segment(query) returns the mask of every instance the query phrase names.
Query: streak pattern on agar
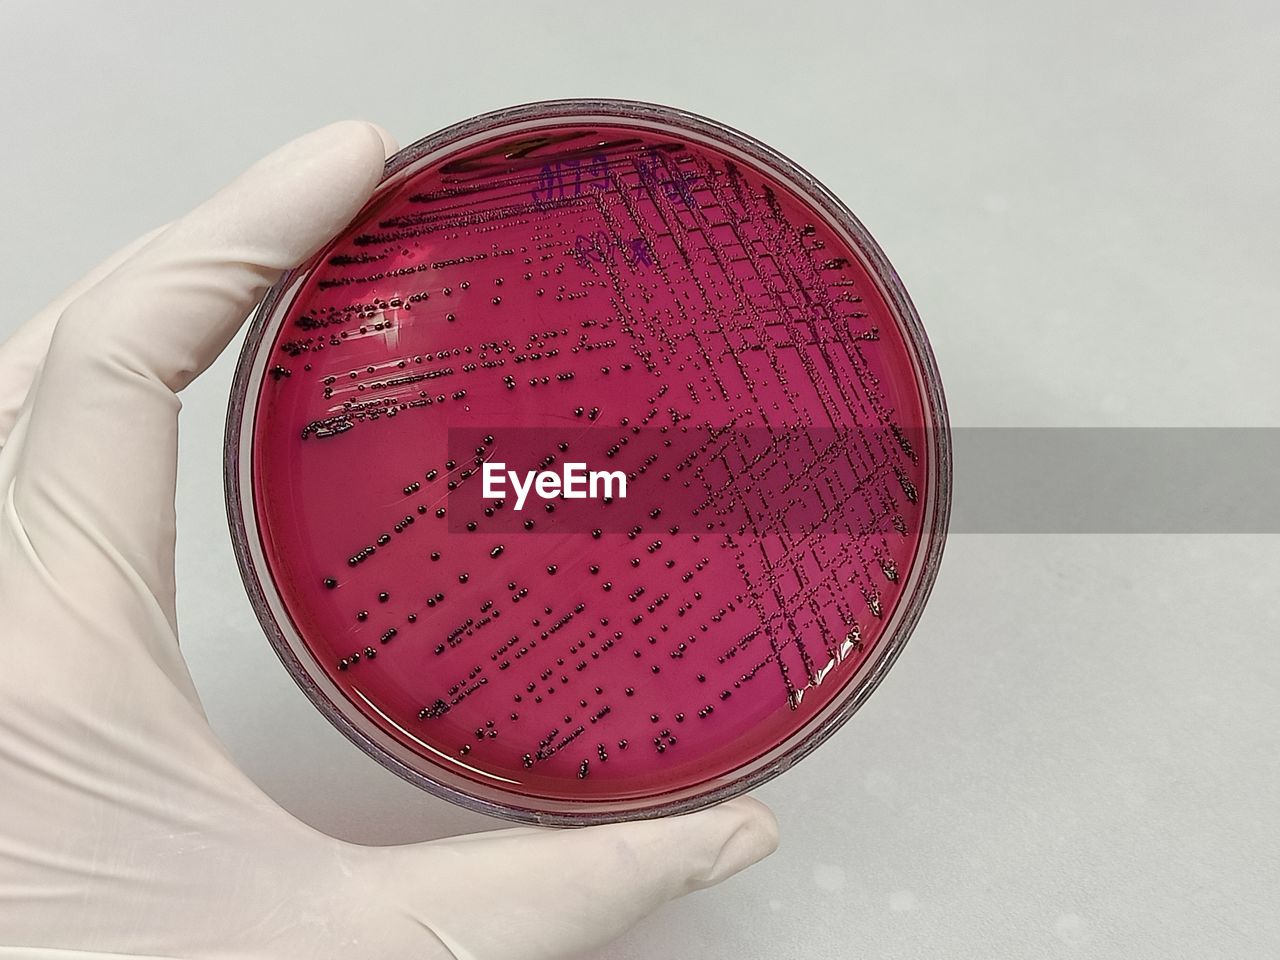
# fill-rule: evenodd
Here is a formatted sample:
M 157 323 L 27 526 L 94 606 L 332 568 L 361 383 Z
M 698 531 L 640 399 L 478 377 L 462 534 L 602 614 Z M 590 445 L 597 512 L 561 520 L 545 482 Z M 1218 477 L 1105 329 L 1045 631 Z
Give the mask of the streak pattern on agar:
M 308 265 L 273 341 L 253 423 L 253 499 L 269 573 L 293 624 L 329 675 L 364 715 L 432 764 L 524 797 L 578 800 L 649 797 L 727 778 L 801 729 L 843 690 L 876 649 L 918 556 L 931 462 L 917 361 L 891 305 L 858 254 L 816 208 L 771 174 L 704 144 L 622 124 L 567 125 L 475 144 L 387 185 L 351 227 Z M 522 470 L 574 460 L 628 474 L 625 503 L 530 499 L 524 510 L 480 496 L 480 465 L 494 457 Z

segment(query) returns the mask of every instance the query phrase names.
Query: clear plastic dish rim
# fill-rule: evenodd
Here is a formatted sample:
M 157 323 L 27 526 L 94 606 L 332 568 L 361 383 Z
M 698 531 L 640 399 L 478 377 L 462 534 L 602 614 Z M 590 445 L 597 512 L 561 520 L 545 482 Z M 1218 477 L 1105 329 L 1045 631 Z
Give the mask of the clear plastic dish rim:
M 287 273 L 268 291 L 252 318 L 234 375 L 225 428 L 224 491 L 232 544 L 244 585 L 262 628 L 286 670 L 316 708 L 355 745 L 387 769 L 428 792 L 470 810 L 517 822 L 556 826 L 578 826 L 689 813 L 740 795 L 782 774 L 821 745 L 861 707 L 891 669 L 918 622 L 940 568 L 951 506 L 952 463 L 950 430 L 940 376 L 920 319 L 899 277 L 874 239 L 850 210 L 811 174 L 772 148 L 726 125 L 679 109 L 645 102 L 610 99 L 563 99 L 512 106 L 456 123 L 405 147 L 386 161 L 383 178 L 370 202 L 440 157 L 488 139 L 566 123 L 638 125 L 653 132 L 674 134 L 739 158 L 777 178 L 826 215 L 828 222 L 859 255 L 893 312 L 910 349 L 926 412 L 925 439 L 930 455 L 923 518 L 924 536 L 898 602 L 883 630 L 877 650 L 844 685 L 845 689 L 799 730 L 750 762 L 725 775 L 661 795 L 582 801 L 528 797 L 465 778 L 427 760 L 375 724 L 334 684 L 295 629 L 271 577 L 259 536 L 252 494 L 252 426 L 271 344 L 303 281 L 316 264 L 315 258 Z

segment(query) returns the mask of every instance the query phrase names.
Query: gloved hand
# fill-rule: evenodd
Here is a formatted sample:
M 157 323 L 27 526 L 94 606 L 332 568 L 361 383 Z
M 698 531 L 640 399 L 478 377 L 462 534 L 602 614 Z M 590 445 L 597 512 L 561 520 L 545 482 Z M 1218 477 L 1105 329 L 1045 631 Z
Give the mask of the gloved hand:
M 335 958 L 526 960 L 567 956 L 606 942 L 672 897 L 716 883 L 770 853 L 776 845 L 776 823 L 766 807 L 745 797 L 690 816 L 574 830 L 517 829 L 399 847 L 364 847 L 322 836 L 277 806 L 237 768 L 208 725 L 178 646 L 174 578 L 177 393 L 211 363 L 279 272 L 301 262 L 356 215 L 380 177 L 388 139 L 372 125 L 346 121 L 306 136 L 260 162 L 202 207 L 121 251 L 43 311 L 0 348 L 0 857 L 0 957 Z

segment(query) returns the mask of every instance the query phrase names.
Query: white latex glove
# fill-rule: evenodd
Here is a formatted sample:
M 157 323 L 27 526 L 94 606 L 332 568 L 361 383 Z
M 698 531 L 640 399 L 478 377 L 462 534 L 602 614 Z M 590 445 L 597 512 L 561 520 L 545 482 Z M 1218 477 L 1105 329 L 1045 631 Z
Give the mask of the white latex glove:
M 573 830 L 517 829 L 400 847 L 364 847 L 322 836 L 281 809 L 237 768 L 208 725 L 178 646 L 174 595 L 175 485 L 179 391 L 211 363 L 279 272 L 304 260 L 358 212 L 380 177 L 388 139 L 373 125 L 347 121 L 308 135 L 266 158 L 196 211 L 125 249 L 47 308 L 0 348 L 0 880 L 0 957 L 324 958 L 526 960 L 567 956 L 606 942 L 667 900 L 727 878 L 775 849 L 777 824 L 765 806 L 744 798 L 686 817 Z

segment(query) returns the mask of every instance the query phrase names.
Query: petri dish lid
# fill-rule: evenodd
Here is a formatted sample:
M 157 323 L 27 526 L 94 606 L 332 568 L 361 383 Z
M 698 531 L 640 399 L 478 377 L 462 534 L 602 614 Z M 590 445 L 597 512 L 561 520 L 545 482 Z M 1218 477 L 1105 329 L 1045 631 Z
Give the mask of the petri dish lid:
M 787 769 L 826 739 L 873 691 L 913 630 L 939 567 L 950 503 L 950 444 L 942 387 L 924 332 L 900 279 L 863 226 L 825 187 L 778 152 L 726 126 L 669 107 L 617 100 L 566 100 L 511 107 L 451 126 L 396 153 L 371 201 L 344 232 L 271 289 L 252 322 L 236 371 L 228 413 L 225 481 L 232 538 L 247 591 L 270 643 L 314 705 L 365 752 L 412 783 L 473 809 L 525 822 L 571 825 L 686 812 L 739 794 Z

